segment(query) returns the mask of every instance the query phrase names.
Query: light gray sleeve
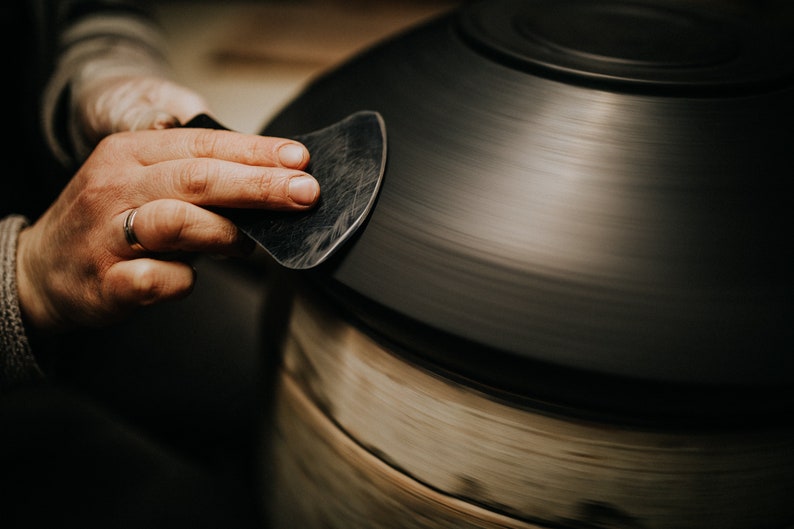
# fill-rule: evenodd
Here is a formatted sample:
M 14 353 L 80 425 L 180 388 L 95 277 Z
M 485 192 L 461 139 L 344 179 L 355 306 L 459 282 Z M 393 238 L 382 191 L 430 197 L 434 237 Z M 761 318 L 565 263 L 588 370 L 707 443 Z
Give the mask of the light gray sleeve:
M 0 391 L 15 385 L 41 378 L 43 374 L 32 352 L 24 327 L 18 298 L 16 274 L 16 251 L 19 232 L 29 224 L 26 218 L 18 215 L 13 215 L 0 220 Z

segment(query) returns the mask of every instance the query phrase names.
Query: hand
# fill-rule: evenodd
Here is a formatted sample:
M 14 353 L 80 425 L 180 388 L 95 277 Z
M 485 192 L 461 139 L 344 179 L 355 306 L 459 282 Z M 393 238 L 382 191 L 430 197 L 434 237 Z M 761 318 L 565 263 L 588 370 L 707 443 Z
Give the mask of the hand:
M 35 224 L 22 231 L 18 240 L 17 277 L 21 309 L 29 327 L 51 331 L 79 326 L 96 326 L 115 321 L 137 307 L 183 297 L 190 293 L 195 280 L 193 268 L 182 261 L 166 259 L 160 252 L 207 252 L 232 256 L 251 252 L 254 244 L 227 219 L 204 208 L 208 206 L 300 210 L 312 207 L 319 197 L 319 186 L 314 178 L 302 171 L 310 159 L 305 146 L 291 140 L 204 129 L 177 128 L 166 130 L 116 133 L 103 139 L 57 199 Z M 133 248 L 125 238 L 125 218 L 135 209 L 134 232 L 144 249 Z
M 192 90 L 160 77 L 137 75 L 98 77 L 73 88 L 79 92 L 75 95 L 77 115 L 82 127 L 85 138 L 92 145 L 108 134 L 124 131 L 171 128 L 183 124 L 200 113 L 209 113 L 209 107 L 204 98 Z

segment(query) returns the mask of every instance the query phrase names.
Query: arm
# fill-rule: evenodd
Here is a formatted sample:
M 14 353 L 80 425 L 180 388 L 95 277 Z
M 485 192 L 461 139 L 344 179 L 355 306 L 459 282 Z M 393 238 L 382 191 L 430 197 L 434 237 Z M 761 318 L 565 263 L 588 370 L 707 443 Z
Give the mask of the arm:
M 163 32 L 143 3 L 124 0 L 86 1 L 71 0 L 54 3 L 54 26 L 58 37 L 55 70 L 43 94 L 43 123 L 46 140 L 50 148 L 65 166 L 75 167 L 84 160 L 100 139 L 114 131 L 171 128 L 202 112 L 209 113 L 207 104 L 199 94 L 175 82 L 166 56 L 167 44 Z

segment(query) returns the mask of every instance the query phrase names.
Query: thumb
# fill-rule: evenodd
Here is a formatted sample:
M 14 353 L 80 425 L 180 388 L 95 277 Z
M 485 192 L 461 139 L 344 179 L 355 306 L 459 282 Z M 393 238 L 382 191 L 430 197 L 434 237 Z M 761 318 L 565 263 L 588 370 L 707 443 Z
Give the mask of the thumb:
M 79 100 L 81 105 L 86 137 L 97 141 L 109 133 L 131 130 L 171 128 L 185 122 L 200 113 L 209 113 L 209 107 L 203 97 L 194 91 L 181 85 L 161 78 L 142 76 L 122 76 L 96 79 L 81 91 Z
M 131 131 L 140 130 L 159 130 L 177 127 L 181 124 L 178 118 L 165 111 L 147 107 L 143 107 L 139 109 L 133 109 L 128 115 L 128 121 L 124 127 Z

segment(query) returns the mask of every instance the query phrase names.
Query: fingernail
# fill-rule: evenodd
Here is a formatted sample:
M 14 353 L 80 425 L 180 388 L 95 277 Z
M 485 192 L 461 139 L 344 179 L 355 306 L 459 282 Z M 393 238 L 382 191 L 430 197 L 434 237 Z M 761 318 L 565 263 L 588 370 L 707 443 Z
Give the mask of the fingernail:
M 319 192 L 319 185 L 313 177 L 307 176 L 298 176 L 291 179 L 289 183 L 289 195 L 292 200 L 298 204 L 309 205 L 313 204 L 316 200 Z
M 302 146 L 291 143 L 282 146 L 279 150 L 279 159 L 283 165 L 291 167 L 299 167 L 303 162 L 305 158 L 305 150 Z

